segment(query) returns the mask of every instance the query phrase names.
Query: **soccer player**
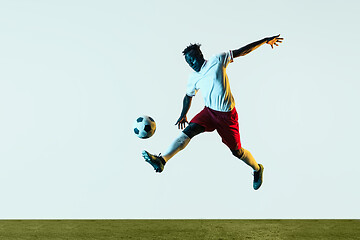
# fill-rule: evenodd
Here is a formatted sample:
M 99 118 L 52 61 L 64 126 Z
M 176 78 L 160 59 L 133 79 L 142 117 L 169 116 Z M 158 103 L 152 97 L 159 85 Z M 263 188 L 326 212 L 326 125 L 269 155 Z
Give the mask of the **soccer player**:
M 235 106 L 235 102 L 231 92 L 228 77 L 226 73 L 226 67 L 237 57 L 244 56 L 264 44 L 268 44 L 273 48 L 284 40 L 278 36 L 268 37 L 252 43 L 238 49 L 216 55 L 207 60 L 205 60 L 200 49 L 201 44 L 192 44 L 184 49 L 183 53 L 188 64 L 194 71 L 190 76 L 188 80 L 186 95 L 183 100 L 183 106 L 181 114 L 175 125 L 180 129 L 184 129 L 164 153 L 157 156 L 150 153 L 144 150 L 142 154 L 146 161 L 152 165 L 156 172 L 162 172 L 167 161 L 172 158 L 175 154 L 184 149 L 193 137 L 204 132 L 211 132 L 216 130 L 222 139 L 222 142 L 228 146 L 234 156 L 242 160 L 253 169 L 254 173 L 253 187 L 255 190 L 259 189 L 263 181 L 263 175 L 264 167 L 256 162 L 252 154 L 241 146 L 239 129 L 238 116 Z M 201 88 L 205 104 L 204 109 L 199 113 L 188 123 L 186 116 L 190 107 L 192 99 Z M 189 124 L 185 129 L 186 123 Z

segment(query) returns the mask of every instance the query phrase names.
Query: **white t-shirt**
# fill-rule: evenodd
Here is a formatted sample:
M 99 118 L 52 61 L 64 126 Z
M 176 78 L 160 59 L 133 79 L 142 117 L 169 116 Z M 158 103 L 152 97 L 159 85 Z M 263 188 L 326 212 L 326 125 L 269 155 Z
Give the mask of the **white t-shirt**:
M 231 92 L 228 77 L 226 73 L 226 68 L 229 63 L 233 61 L 232 51 L 227 52 L 219 54 L 212 57 L 204 63 L 200 71 L 198 72 L 193 72 L 188 79 L 187 90 L 186 94 L 191 97 L 195 96 L 198 90 L 201 89 L 205 104 L 205 106 L 217 111 L 228 112 L 232 110 L 235 106 L 235 102 Z

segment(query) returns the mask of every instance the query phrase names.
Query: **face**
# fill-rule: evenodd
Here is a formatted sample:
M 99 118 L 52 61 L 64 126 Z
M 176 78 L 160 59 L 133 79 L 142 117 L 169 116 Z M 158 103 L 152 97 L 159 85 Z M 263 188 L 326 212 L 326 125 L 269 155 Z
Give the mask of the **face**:
M 204 62 L 204 60 L 203 55 L 199 52 L 195 50 L 192 50 L 185 54 L 185 59 L 186 61 L 189 65 L 194 71 L 199 72 Z

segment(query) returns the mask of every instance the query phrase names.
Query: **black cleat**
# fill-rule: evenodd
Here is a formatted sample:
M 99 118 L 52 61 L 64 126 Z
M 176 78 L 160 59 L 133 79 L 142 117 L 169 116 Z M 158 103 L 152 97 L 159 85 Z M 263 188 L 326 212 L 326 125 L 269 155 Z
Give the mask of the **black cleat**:
M 144 157 L 145 161 L 152 165 L 155 171 L 161 173 L 163 171 L 165 163 L 166 163 L 164 159 L 159 155 L 160 156 L 153 155 L 144 150 L 142 153 L 143 157 Z
M 262 184 L 263 180 L 263 173 L 264 169 L 263 165 L 259 164 L 258 164 L 260 168 L 259 171 L 254 171 L 254 177 L 253 186 L 254 190 L 258 190 Z

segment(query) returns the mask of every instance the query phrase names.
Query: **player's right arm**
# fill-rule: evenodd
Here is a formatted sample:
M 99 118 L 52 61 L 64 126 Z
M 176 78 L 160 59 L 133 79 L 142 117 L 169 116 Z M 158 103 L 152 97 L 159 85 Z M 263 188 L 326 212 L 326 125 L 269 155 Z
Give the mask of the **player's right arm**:
M 189 110 L 191 105 L 192 97 L 191 97 L 186 94 L 183 100 L 183 106 L 181 114 L 175 125 L 178 125 L 179 130 L 180 129 L 184 129 L 186 124 L 187 122 L 188 124 L 187 118 L 186 116 Z

